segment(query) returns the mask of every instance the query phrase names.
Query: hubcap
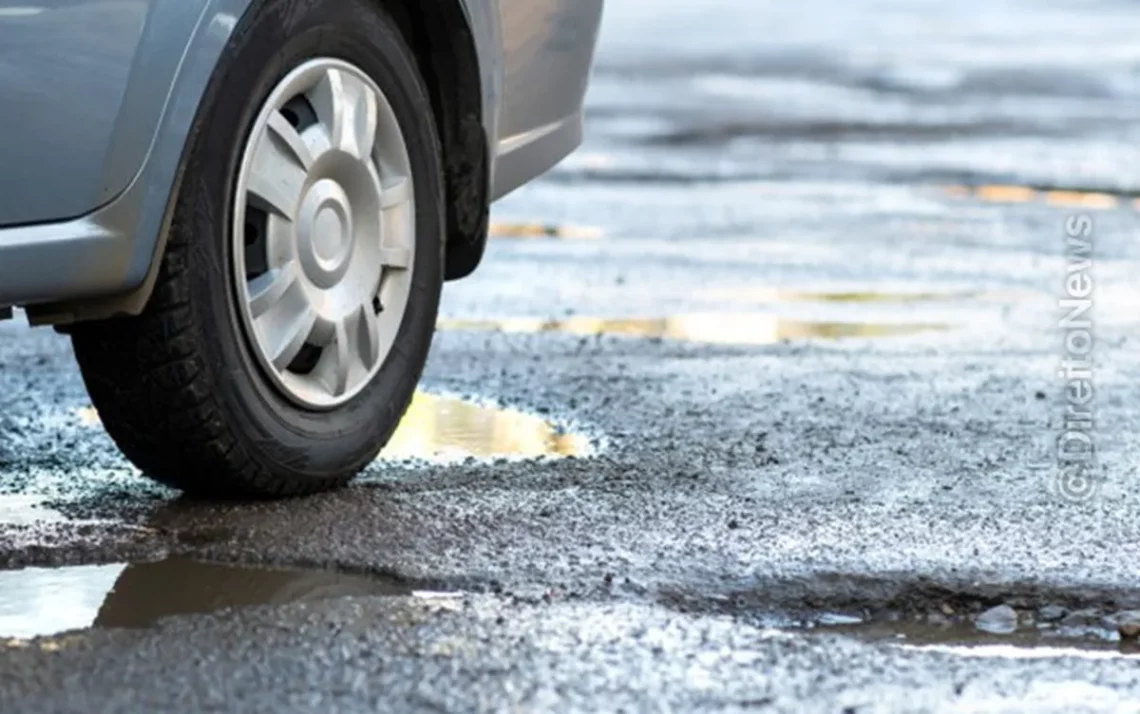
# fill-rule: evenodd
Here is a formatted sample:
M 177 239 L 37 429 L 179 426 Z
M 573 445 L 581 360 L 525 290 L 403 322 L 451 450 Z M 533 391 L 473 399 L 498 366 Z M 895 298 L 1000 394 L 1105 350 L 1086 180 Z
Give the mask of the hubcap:
M 232 233 L 233 275 L 243 326 L 263 369 L 286 397 L 307 408 L 330 409 L 349 401 L 373 379 L 391 350 L 409 301 L 415 249 L 414 194 L 407 144 L 391 105 L 371 79 L 351 64 L 337 59 L 314 59 L 291 71 L 270 94 L 250 133 L 238 177 Z

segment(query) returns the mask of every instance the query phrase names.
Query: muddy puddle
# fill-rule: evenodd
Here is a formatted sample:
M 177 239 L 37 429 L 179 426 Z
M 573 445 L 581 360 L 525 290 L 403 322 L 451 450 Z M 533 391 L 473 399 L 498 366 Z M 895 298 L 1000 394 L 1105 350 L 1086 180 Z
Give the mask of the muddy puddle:
M 1069 656 L 1084 657 L 1140 657 L 1140 645 L 1134 640 L 1122 640 L 1115 630 L 1107 627 L 1074 627 L 1051 622 L 1022 622 L 1011 632 L 992 633 L 981 630 L 970 620 L 932 622 L 928 620 L 881 620 L 863 621 L 858 618 L 839 615 L 828 615 L 811 623 L 810 630 L 813 634 L 841 635 L 869 642 L 881 642 L 912 649 L 943 652 L 960 656 L 1009 658 L 1039 658 Z M 802 632 L 806 629 L 793 628 L 792 632 Z
M 426 599 L 454 600 L 457 594 L 414 591 L 409 585 L 398 580 L 317 570 L 265 569 L 217 564 L 175 558 L 151 563 L 80 566 L 49 569 L 35 568 L 0 572 L 0 644 L 6 639 L 21 640 L 87 628 L 141 628 L 169 616 L 209 613 L 245 607 L 363 596 L 413 596 Z
M 883 338 L 950 329 L 948 324 L 908 322 L 890 323 L 792 320 L 765 314 L 743 313 L 708 313 L 659 318 L 615 318 L 573 317 L 565 319 L 509 318 L 486 320 L 443 319 L 439 324 L 441 330 L 516 333 L 561 333 L 584 336 L 607 335 L 664 339 L 710 344 L 766 345 L 793 340 L 818 339 Z
M 483 404 L 453 396 L 433 394 L 421 391 L 416 394 L 409 409 L 392 439 L 381 454 L 381 459 L 398 460 L 423 460 L 435 463 L 453 463 L 469 458 L 484 459 L 520 459 L 546 457 L 589 456 L 592 452 L 591 440 L 584 435 L 570 432 L 541 417 L 518 410 Z M 99 426 L 100 422 L 97 410 L 86 406 L 75 413 L 84 426 Z M 3 504 L 0 500 L 0 520 L 5 522 Z

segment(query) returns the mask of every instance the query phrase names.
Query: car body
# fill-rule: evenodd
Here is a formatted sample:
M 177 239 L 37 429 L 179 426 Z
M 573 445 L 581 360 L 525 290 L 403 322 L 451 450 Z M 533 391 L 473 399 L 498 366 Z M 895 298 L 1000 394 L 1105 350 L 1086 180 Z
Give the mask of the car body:
M 0 2 L 0 154 L 6 160 L 0 174 L 0 316 L 11 306 L 26 307 L 31 322 L 60 324 L 138 313 L 148 299 L 164 245 L 172 197 L 178 186 L 186 141 L 214 70 L 241 19 L 258 0 L 4 0 Z M 387 0 L 414 17 L 415 49 L 436 96 L 446 161 L 449 220 L 447 278 L 469 274 L 480 259 L 486 235 L 486 206 L 554 165 L 581 142 L 583 100 L 602 10 L 602 0 Z

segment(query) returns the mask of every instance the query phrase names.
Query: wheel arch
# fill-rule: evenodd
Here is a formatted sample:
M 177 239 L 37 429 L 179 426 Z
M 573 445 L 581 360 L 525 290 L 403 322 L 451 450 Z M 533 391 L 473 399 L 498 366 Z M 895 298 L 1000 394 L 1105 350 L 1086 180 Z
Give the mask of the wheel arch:
M 411 46 L 429 90 L 443 149 L 447 222 L 445 277 L 450 281 L 465 277 L 478 266 L 486 245 L 490 201 L 491 171 L 487 126 L 493 126 L 496 84 L 488 56 L 496 43 L 497 17 L 493 3 L 474 3 L 469 0 L 372 0 L 393 15 Z

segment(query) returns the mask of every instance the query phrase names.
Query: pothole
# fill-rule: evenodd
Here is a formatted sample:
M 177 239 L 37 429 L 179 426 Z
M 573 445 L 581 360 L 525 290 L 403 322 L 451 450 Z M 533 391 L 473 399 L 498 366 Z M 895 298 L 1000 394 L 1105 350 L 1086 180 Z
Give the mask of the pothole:
M 268 569 L 208 563 L 178 557 L 158 562 L 67 567 L 50 569 L 36 568 L 0 572 L 0 639 L 24 639 L 89 628 L 144 628 L 167 616 L 209 613 L 245 607 L 364 596 L 410 596 L 428 599 L 453 599 L 459 594 L 417 591 L 404 582 L 391 578 L 373 577 L 318 570 L 290 569 Z
M 441 330 L 516 333 L 544 333 L 557 332 L 583 336 L 606 335 L 667 339 L 710 344 L 762 345 L 779 343 L 786 340 L 865 338 L 882 338 L 950 329 L 948 324 L 909 322 L 856 322 L 814 321 L 785 319 L 766 314 L 744 313 L 708 313 L 656 318 L 613 318 L 575 317 L 564 319 L 525 318 L 479 319 L 445 319 L 438 322 Z
M 422 460 L 437 463 L 455 463 L 468 458 L 485 459 L 519 459 L 545 457 L 589 456 L 594 451 L 590 439 L 584 435 L 571 432 L 541 417 L 518 410 L 481 404 L 457 397 L 440 395 L 420 391 L 416 394 L 410 407 L 392 438 L 381 454 L 381 459 L 396 460 Z M 75 413 L 84 426 L 100 426 L 99 413 L 92 407 L 83 407 Z M 0 502 L 0 521 L 4 521 L 2 507 Z
M 967 582 L 939 582 L 923 578 L 904 580 L 835 573 L 820 573 L 810 576 L 757 580 L 749 588 L 723 592 L 687 587 L 662 588 L 660 604 L 681 612 L 730 616 L 767 629 L 798 637 L 838 636 L 908 648 L 924 648 L 971 656 L 1044 657 L 1065 655 L 1101 657 L 1140 656 L 1140 598 L 1129 588 L 1052 588 L 1039 582 L 988 584 L 973 579 Z
M 1101 608 L 1071 609 L 1059 606 L 1018 609 L 1002 606 L 978 612 L 963 612 L 945 604 L 941 608 L 930 612 L 881 611 L 872 615 L 831 612 L 784 615 L 772 613 L 759 617 L 757 623 L 792 634 L 803 636 L 838 635 L 872 643 L 882 643 L 913 649 L 937 651 L 963 656 L 1015 658 L 1070 656 L 1099 657 L 1140 657 L 1140 642 L 1135 638 L 1140 631 L 1140 611 L 1117 612 Z
M 883 619 L 866 621 L 837 615 L 828 615 L 808 624 L 808 628 L 792 628 L 793 632 L 801 632 L 809 628 L 813 633 L 842 635 L 869 642 L 884 642 L 910 648 L 939 651 L 966 656 L 986 656 L 1012 658 L 1045 657 L 1070 655 L 1081 656 L 1083 652 L 1095 655 L 1140 657 L 1140 645 L 1133 639 L 1122 639 L 1115 629 L 1107 626 L 1072 626 L 1054 622 L 1022 622 L 1010 632 L 986 632 L 971 620 L 929 619 Z

